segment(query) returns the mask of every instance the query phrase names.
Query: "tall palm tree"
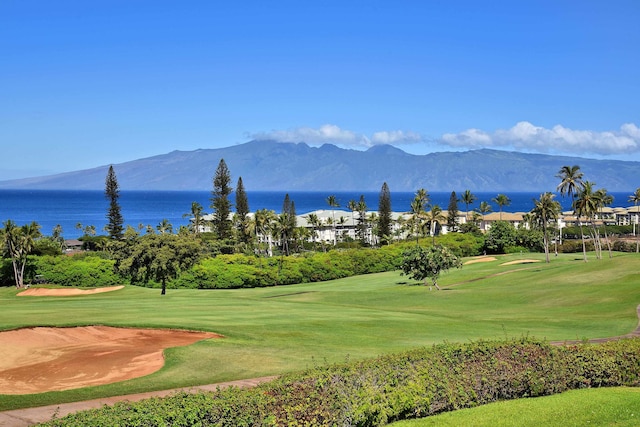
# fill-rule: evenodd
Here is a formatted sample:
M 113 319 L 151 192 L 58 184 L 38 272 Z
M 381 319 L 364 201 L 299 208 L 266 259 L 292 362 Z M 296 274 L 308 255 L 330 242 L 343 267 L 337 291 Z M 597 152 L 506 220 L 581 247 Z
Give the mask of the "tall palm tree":
M 613 196 L 608 193 L 606 189 L 599 189 L 596 191 L 597 199 L 599 202 L 599 207 L 600 217 L 602 221 L 604 230 L 604 237 L 608 247 L 609 258 L 612 258 L 612 249 L 611 244 L 608 237 L 607 226 L 606 222 L 604 218 L 603 208 L 612 204 L 614 199 Z
M 635 207 L 636 207 L 635 212 L 635 221 L 633 224 L 633 232 L 636 237 L 636 253 L 640 252 L 640 239 L 638 239 L 640 233 L 637 233 L 636 227 L 638 223 L 638 205 L 640 202 L 640 188 L 637 188 L 633 194 L 629 196 L 628 202 L 633 202 Z
M 356 229 L 355 222 L 355 213 L 357 210 L 358 206 L 357 202 L 353 199 L 350 199 L 347 205 L 348 209 L 352 212 L 352 227 L 354 230 L 354 241 L 356 237 L 355 227 Z
M 435 237 L 437 228 L 437 225 L 441 224 L 446 219 L 442 213 L 442 210 L 439 205 L 431 205 L 431 210 L 427 214 L 427 219 L 426 224 L 429 224 L 430 233 L 432 237 L 432 244 L 435 245 Z
M 589 222 L 592 227 L 594 242 L 594 248 L 596 252 L 596 257 L 598 258 L 602 257 L 599 251 L 599 238 L 597 230 L 595 228 L 595 222 L 594 220 L 599 208 L 600 204 L 599 196 L 594 189 L 595 183 L 588 181 L 584 181 L 582 189 L 577 195 L 575 202 L 575 210 L 579 217 L 584 216 Z
M 410 223 L 412 228 L 412 233 L 415 233 L 416 239 L 416 244 L 419 245 L 419 240 L 420 232 L 422 225 L 426 218 L 426 213 L 425 209 L 426 205 L 424 198 L 417 194 L 416 195 L 410 205 L 411 210 L 410 211 L 411 215 L 410 219 Z
M 534 207 L 530 214 L 531 219 L 534 223 L 536 225 L 541 227 L 543 231 L 543 239 L 546 263 L 550 263 L 549 252 L 549 238 L 548 233 L 549 223 L 552 222 L 557 221 L 561 211 L 560 203 L 554 200 L 555 195 L 549 192 L 541 194 L 539 199 L 534 199 Z
M 367 228 L 367 219 L 366 214 L 368 207 L 365 201 L 364 195 L 361 195 L 357 204 L 357 210 L 359 214 L 358 221 L 358 230 L 357 230 L 362 244 L 366 244 Z
M 586 247 L 582 225 L 582 224 L 575 208 L 575 196 L 583 187 L 583 174 L 580 170 L 580 166 L 577 165 L 571 166 L 566 165 L 561 167 L 556 177 L 561 179 L 561 180 L 556 189 L 564 197 L 565 195 L 570 197 L 572 201 L 572 208 L 573 210 L 580 228 L 583 250 L 583 257 L 585 262 L 587 262 Z
M 471 191 L 467 189 L 462 194 L 460 200 L 465 204 L 466 208 L 466 218 L 468 222 L 469 216 L 469 205 L 473 204 L 477 199 L 475 195 L 471 193 Z
M 320 221 L 318 215 L 314 213 L 311 213 L 306 216 L 306 218 L 308 222 L 312 227 L 311 237 L 315 248 L 316 238 L 316 233 L 317 227 L 318 229 L 320 225 Z
M 335 195 L 331 195 L 327 197 L 326 201 L 328 205 L 332 208 L 339 207 L 340 205 Z M 333 227 L 333 242 L 334 246 L 335 246 L 337 242 L 336 230 L 335 223 L 336 225 L 335 216 L 335 211 L 336 210 L 332 209 Z
M 479 211 L 480 212 L 482 216 L 483 227 L 484 229 L 485 218 L 485 214 L 492 212 L 492 208 L 490 204 L 485 201 L 480 202 Z
M 509 206 L 511 202 L 510 198 L 504 194 L 499 194 L 494 198 L 491 200 L 499 206 L 500 216 L 500 220 L 502 220 L 502 210 L 503 206 Z
M 203 225 L 203 214 L 204 210 L 203 206 L 199 203 L 194 200 L 191 205 L 191 209 L 190 213 L 183 214 L 183 218 L 188 217 L 193 218 L 193 222 L 190 224 L 195 235 L 198 236 Z
M 255 234 L 258 247 L 260 246 L 261 239 L 266 239 L 268 247 L 267 250 L 267 254 L 270 258 L 273 254 L 272 249 L 272 245 L 271 232 L 276 216 L 275 212 L 272 210 L 264 209 L 260 209 L 255 212 L 254 219 Z

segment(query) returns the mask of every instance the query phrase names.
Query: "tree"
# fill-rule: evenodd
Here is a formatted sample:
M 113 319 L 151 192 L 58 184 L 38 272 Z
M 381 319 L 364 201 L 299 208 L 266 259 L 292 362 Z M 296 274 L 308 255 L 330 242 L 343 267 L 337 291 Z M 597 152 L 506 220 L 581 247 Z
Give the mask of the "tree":
M 435 204 L 431 208 L 429 212 L 427 212 L 426 223 L 425 223 L 429 228 L 429 232 L 432 237 L 432 244 L 435 245 L 435 237 L 438 232 L 440 225 L 445 219 L 442 213 L 442 210 L 439 205 Z
M 356 233 L 360 240 L 362 245 L 365 245 L 367 242 L 367 219 L 366 214 L 368 207 L 365 200 L 364 195 L 360 195 L 359 201 L 357 203 L 358 219 L 358 223 Z
M 587 262 L 586 247 L 582 225 L 582 224 L 575 208 L 575 196 L 583 187 L 583 174 L 580 170 L 580 166 L 577 165 L 571 166 L 566 165 L 561 167 L 556 177 L 561 179 L 561 182 L 558 184 L 557 189 L 560 193 L 562 197 L 569 196 L 572 201 L 572 208 L 577 217 L 578 224 L 579 224 L 583 249 L 583 256 L 584 262 Z
M 327 197 L 326 201 L 328 205 L 332 208 L 337 207 L 341 206 L 340 205 L 335 195 L 331 195 Z M 336 245 L 337 241 L 336 230 L 335 211 L 336 210 L 332 209 L 333 229 L 333 242 L 334 246 Z
M 638 209 L 638 205 L 640 202 L 640 188 L 637 188 L 633 194 L 629 196 L 628 202 L 634 202 L 635 210 L 635 220 L 633 223 L 633 232 L 636 237 L 636 253 L 640 253 L 640 233 L 637 232 L 636 228 L 638 224 L 638 220 L 639 214 Z
M 391 196 L 389 188 L 386 182 L 384 182 L 381 189 L 379 197 L 378 218 L 377 224 L 378 224 L 377 234 L 381 245 L 390 243 L 391 235 L 392 212 L 391 207 Z
M 105 182 L 105 195 L 109 202 L 109 207 L 107 217 L 108 222 L 106 228 L 107 233 L 111 239 L 122 239 L 124 229 L 123 225 L 124 221 L 123 217 L 121 213 L 121 208 L 118 202 L 119 196 L 119 187 L 113 166 L 111 165 L 108 170 L 107 176 Z
M 484 223 L 485 221 L 485 215 L 488 213 L 492 212 L 492 208 L 490 204 L 486 201 L 482 201 L 479 207 L 479 211 L 482 216 L 482 222 Z M 484 224 L 483 225 L 484 228 Z
M 157 231 L 158 230 L 159 234 L 169 234 L 173 233 L 173 226 L 169 221 L 168 219 L 164 218 L 156 227 Z
M 236 206 L 236 228 L 239 237 L 239 241 L 246 244 L 250 242 L 250 234 L 247 227 L 248 221 L 249 207 L 248 198 L 243 184 L 242 177 L 239 177 L 237 182 L 235 202 Z
M 447 210 L 447 226 L 449 230 L 453 232 L 457 230 L 458 223 L 457 222 L 457 217 L 459 212 L 458 207 L 458 199 L 455 191 L 452 191 L 451 193 Z
M 499 206 L 500 216 L 500 220 L 502 220 L 502 210 L 503 206 L 509 206 L 511 202 L 510 198 L 504 194 L 499 194 L 494 198 L 491 200 Z
M 266 255 L 270 257 L 272 256 L 272 229 L 277 217 L 275 212 L 272 210 L 260 209 L 255 212 L 254 219 L 254 228 L 258 248 L 262 239 L 266 239 L 267 247 Z
M 118 271 L 130 277 L 133 283 L 148 283 L 151 279 L 161 283 L 161 294 L 166 295 L 166 281 L 175 278 L 183 271 L 187 270 L 198 261 L 202 250 L 202 241 L 191 236 L 168 234 L 147 234 L 134 239 L 115 252 L 116 266 Z
M 443 246 L 433 246 L 426 248 L 419 246 L 414 246 L 403 253 L 402 267 L 402 273 L 415 280 L 424 280 L 426 287 L 430 278 L 431 282 L 429 286 L 430 291 L 434 287 L 440 291 L 437 281 L 440 274 L 447 271 L 452 268 L 462 268 L 462 261 L 447 248 Z
M 429 200 L 425 189 L 419 189 L 410 205 L 410 211 L 411 215 L 409 221 L 409 228 L 411 233 L 415 234 L 416 238 L 416 244 L 419 245 L 419 237 L 422 232 L 423 226 L 426 216 L 426 206 Z
M 596 229 L 595 224 L 595 218 L 600 206 L 600 200 L 599 195 L 595 190 L 595 183 L 588 181 L 584 181 L 582 187 L 575 200 L 575 211 L 579 217 L 584 216 L 589 222 L 592 228 L 592 233 L 597 259 L 601 258 L 600 243 L 599 234 Z
M 21 288 L 24 284 L 24 278 L 25 270 L 28 260 L 28 256 L 33 249 L 35 239 L 41 236 L 39 223 L 34 222 L 21 226 L 17 226 L 13 221 L 8 220 L 4 222 L 4 227 L 2 230 L 2 234 L 5 251 L 11 259 L 14 273 L 14 278 L 17 288 Z
M 541 194 L 539 199 L 534 199 L 534 207 L 531 212 L 531 218 L 534 224 L 542 228 L 543 232 L 543 242 L 545 253 L 545 258 L 547 263 L 550 263 L 549 252 L 549 238 L 548 233 L 549 223 L 557 221 L 559 214 L 560 216 L 561 208 L 560 203 L 554 200 L 555 195 L 549 192 Z
M 466 207 L 466 218 L 468 222 L 469 216 L 469 206 L 473 204 L 477 199 L 475 195 L 472 194 L 470 190 L 466 189 L 468 190 L 465 190 L 460 199 L 465 205 Z
M 199 235 L 204 222 L 203 217 L 203 206 L 194 200 L 191 205 L 191 209 L 190 213 L 183 214 L 183 217 L 191 217 L 193 220 L 189 227 L 192 229 L 194 235 L 198 236 Z M 142 223 L 140 228 L 141 229 L 143 228 Z
M 613 258 L 611 243 L 609 239 L 607 230 L 607 226 L 606 222 L 604 218 L 603 208 L 612 204 L 614 199 L 612 195 L 608 194 L 607 190 L 603 188 L 596 191 L 597 199 L 599 202 L 599 209 L 600 215 L 603 225 L 604 233 L 604 237 L 607 243 L 609 258 Z
M 231 208 L 231 203 L 228 198 L 233 189 L 230 185 L 231 179 L 230 172 L 223 158 L 221 159 L 215 173 L 213 180 L 213 188 L 211 202 L 211 207 L 214 211 L 212 223 L 213 229 L 216 235 L 220 239 L 228 239 L 231 237 L 232 225 L 230 218 Z
M 507 248 L 511 247 L 516 245 L 516 241 L 517 231 L 513 225 L 506 221 L 495 221 L 492 225 L 488 232 L 486 233 L 485 244 L 486 249 L 491 253 L 505 253 Z

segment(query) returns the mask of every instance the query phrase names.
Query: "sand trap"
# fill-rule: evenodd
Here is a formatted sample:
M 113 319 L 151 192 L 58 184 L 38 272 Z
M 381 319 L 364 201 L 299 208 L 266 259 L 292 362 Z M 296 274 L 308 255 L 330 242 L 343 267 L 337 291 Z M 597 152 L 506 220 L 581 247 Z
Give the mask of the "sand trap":
M 70 389 L 116 382 L 148 375 L 159 370 L 164 364 L 163 350 L 172 347 L 188 345 L 206 339 L 222 337 L 213 333 L 178 330 L 132 329 L 97 326 L 86 327 L 60 328 L 36 327 L 0 332 L 0 394 L 27 394 Z
M 473 264 L 475 263 L 486 262 L 496 261 L 498 259 L 494 257 L 480 257 L 482 258 L 477 258 L 464 262 L 464 265 Z
M 519 264 L 524 264 L 541 262 L 540 260 L 528 259 L 525 259 L 521 260 L 517 260 L 504 263 L 500 264 L 501 266 Z
M 124 288 L 121 284 L 120 286 L 104 287 L 89 289 L 67 288 L 30 288 L 17 294 L 17 296 L 72 296 L 85 295 L 115 291 Z

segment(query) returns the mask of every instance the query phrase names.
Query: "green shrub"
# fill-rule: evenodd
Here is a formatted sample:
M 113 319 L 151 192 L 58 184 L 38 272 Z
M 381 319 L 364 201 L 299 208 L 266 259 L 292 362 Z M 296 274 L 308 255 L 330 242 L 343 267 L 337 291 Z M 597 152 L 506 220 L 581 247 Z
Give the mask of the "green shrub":
M 598 345 L 590 344 L 559 346 L 527 339 L 514 341 L 482 342 L 459 344 L 445 344 L 362 361 L 313 368 L 303 372 L 287 375 L 275 381 L 250 389 L 228 389 L 210 393 L 189 394 L 182 392 L 164 399 L 155 398 L 135 403 L 123 402 L 110 407 L 82 412 L 49 422 L 47 426 L 91 425 L 96 426 L 134 425 L 157 426 L 214 426 L 335 425 L 380 426 L 396 420 L 428 416 L 442 412 L 475 406 L 501 400 L 548 395 L 576 388 L 608 386 L 640 386 L 640 339 L 630 339 Z
M 50 283 L 62 286 L 74 286 L 97 287 L 112 286 L 120 284 L 122 281 L 118 275 L 114 272 L 114 261 L 105 259 L 98 255 L 82 255 L 80 256 L 45 256 L 35 257 L 35 266 L 37 274 L 42 275 L 45 280 Z

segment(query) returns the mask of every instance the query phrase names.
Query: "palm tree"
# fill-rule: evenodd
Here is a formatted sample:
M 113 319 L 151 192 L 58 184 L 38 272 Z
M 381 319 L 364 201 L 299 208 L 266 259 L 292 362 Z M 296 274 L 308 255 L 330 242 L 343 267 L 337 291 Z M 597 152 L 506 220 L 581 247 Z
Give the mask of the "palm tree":
M 581 233 L 584 261 L 587 262 L 586 247 L 582 228 L 582 224 L 575 208 L 575 196 L 583 187 L 583 175 L 578 165 L 570 166 L 566 165 L 561 168 L 556 176 L 556 177 L 561 179 L 560 185 L 559 183 L 556 190 L 560 192 L 562 197 L 567 196 L 571 197 L 572 203 L 572 209 L 574 209 L 574 214 L 576 214 Z
M 412 229 L 412 233 L 415 233 L 416 239 L 416 243 L 418 246 L 419 242 L 420 231 L 426 215 L 425 207 L 426 207 L 425 199 L 418 194 L 417 193 L 410 205 L 411 211 L 410 223 Z
M 554 200 L 555 195 L 549 192 L 541 194 L 539 199 L 534 200 L 534 207 L 529 216 L 535 225 L 542 227 L 543 233 L 543 238 L 546 262 L 550 263 L 549 254 L 549 243 L 548 230 L 549 222 L 556 222 L 561 211 L 560 203 Z
M 468 221 L 469 213 L 469 205 L 473 204 L 477 199 L 477 197 L 471 193 L 471 191 L 467 189 L 464 192 L 461 196 L 460 200 L 464 203 L 465 203 L 466 209 L 466 218 Z
M 366 243 L 367 227 L 367 222 L 366 213 L 368 208 L 365 200 L 364 195 L 361 195 L 359 200 L 357 203 L 357 210 L 359 214 L 358 221 L 358 232 L 361 242 L 363 245 Z
M 21 288 L 24 284 L 24 278 L 25 268 L 28 261 L 28 256 L 32 250 L 36 239 L 41 236 L 40 229 L 40 225 L 35 222 L 18 227 L 11 219 L 4 222 L 4 228 L 2 232 L 4 246 L 8 253 L 11 259 L 14 272 L 14 277 L 17 288 Z
M 191 226 L 195 235 L 198 236 L 203 225 L 203 209 L 204 209 L 202 205 L 195 201 L 191 205 L 191 209 L 190 213 L 183 214 L 183 218 L 188 217 L 193 218 L 193 223 L 192 221 Z
M 356 236 L 355 229 L 355 212 L 357 211 L 357 207 L 358 207 L 357 203 L 354 199 L 350 199 L 347 205 L 348 209 L 352 212 L 352 227 L 354 230 L 354 241 Z
M 491 200 L 499 206 L 500 214 L 500 220 L 502 220 L 502 210 L 503 206 L 509 206 L 511 202 L 510 198 L 504 194 L 499 194 L 494 198 Z
M 599 206 L 600 216 L 603 224 L 604 232 L 604 236 L 606 241 L 609 254 L 609 258 L 612 258 L 612 249 L 611 244 L 608 237 L 607 226 L 606 222 L 604 218 L 603 208 L 606 206 L 610 206 L 613 202 L 613 196 L 609 194 L 606 189 L 598 189 L 596 192 L 597 198 L 599 202 Z
M 484 229 L 485 218 L 485 214 L 492 212 L 492 208 L 490 204 L 485 201 L 480 202 L 479 211 L 480 212 L 482 216 L 483 227 Z
M 440 206 L 436 204 L 432 206 L 430 211 L 427 214 L 427 219 L 426 224 L 429 224 L 430 233 L 432 236 L 432 244 L 435 245 L 436 226 L 446 219 L 443 215 Z
M 266 239 L 268 245 L 267 254 L 269 257 L 272 256 L 272 244 L 271 233 L 273 222 L 275 221 L 276 215 L 274 211 L 266 209 L 260 209 L 255 212 L 254 219 L 254 225 L 256 241 L 259 247 L 261 239 Z
M 600 259 L 599 244 L 599 239 L 594 220 L 595 216 L 598 211 L 600 204 L 599 195 L 594 190 L 595 183 L 588 181 L 584 181 L 582 189 L 577 195 L 575 202 L 575 210 L 578 216 L 583 216 L 588 219 L 593 229 L 594 247 L 596 253 L 596 257 Z
M 313 213 L 311 213 L 306 216 L 307 220 L 312 227 L 312 238 L 315 248 L 316 238 L 316 229 L 320 229 L 320 220 L 317 214 Z
M 171 234 L 173 231 L 173 227 L 169 220 L 165 218 L 156 226 L 156 228 L 160 234 Z
M 636 253 L 640 252 L 640 241 L 638 238 L 640 233 L 636 234 L 636 226 L 638 223 L 638 205 L 640 202 L 640 188 L 637 188 L 633 194 L 629 196 L 628 202 L 634 202 L 635 210 L 635 220 L 633 223 L 633 232 L 637 242 L 636 247 Z
M 329 206 L 333 208 L 335 207 L 339 207 L 340 206 L 335 195 L 331 195 L 327 197 L 326 201 Z M 334 246 L 335 246 L 337 242 L 336 235 L 336 230 L 335 226 L 336 222 L 335 219 L 335 212 L 332 208 L 333 228 L 333 242 Z

